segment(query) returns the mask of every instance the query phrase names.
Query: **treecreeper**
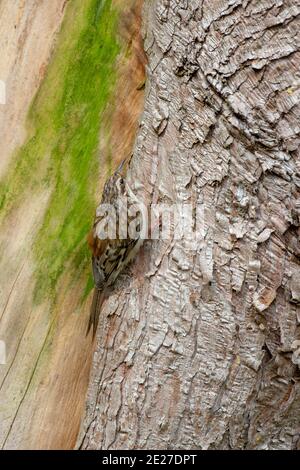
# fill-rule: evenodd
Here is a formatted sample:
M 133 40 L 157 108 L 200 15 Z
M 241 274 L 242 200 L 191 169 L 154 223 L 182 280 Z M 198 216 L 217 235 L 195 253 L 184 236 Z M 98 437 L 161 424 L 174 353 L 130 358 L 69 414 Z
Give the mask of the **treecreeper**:
M 127 159 L 125 159 L 105 183 L 101 201 L 97 209 L 93 227 L 88 237 L 88 242 L 92 252 L 92 269 L 95 286 L 87 331 L 87 335 L 92 328 L 94 338 L 96 332 L 100 313 L 103 302 L 108 296 L 111 289 L 119 275 L 125 268 L 136 256 L 144 240 L 141 235 L 143 231 L 143 219 L 141 211 L 139 209 L 140 203 L 134 192 L 130 187 L 126 179 L 126 175 Z

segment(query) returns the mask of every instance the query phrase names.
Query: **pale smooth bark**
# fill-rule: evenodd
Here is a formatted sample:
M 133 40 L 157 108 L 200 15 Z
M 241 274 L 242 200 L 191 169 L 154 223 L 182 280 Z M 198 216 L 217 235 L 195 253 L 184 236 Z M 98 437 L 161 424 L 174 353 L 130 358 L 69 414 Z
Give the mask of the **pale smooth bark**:
M 128 177 L 140 197 L 148 203 L 193 203 L 204 208 L 204 238 L 196 244 L 192 239 L 147 241 L 131 268 L 116 284 L 114 291 L 101 312 L 87 402 L 87 408 L 78 444 L 83 449 L 159 448 L 164 449 L 294 449 L 299 447 L 300 385 L 300 312 L 299 227 L 300 217 L 299 100 L 300 86 L 299 21 L 300 5 L 296 0 L 196 0 L 159 0 L 146 3 L 144 12 L 145 48 L 149 61 L 146 101 Z

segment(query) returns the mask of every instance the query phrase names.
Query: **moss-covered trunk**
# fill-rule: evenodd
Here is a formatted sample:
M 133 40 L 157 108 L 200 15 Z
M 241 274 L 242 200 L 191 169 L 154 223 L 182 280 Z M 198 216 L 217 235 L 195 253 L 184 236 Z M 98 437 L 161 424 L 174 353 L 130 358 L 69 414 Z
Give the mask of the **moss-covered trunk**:
M 144 93 L 138 86 L 144 79 L 144 60 L 139 32 L 141 1 L 123 2 L 115 0 L 89 0 L 55 1 L 56 10 L 53 14 L 54 2 L 29 0 L 25 2 L 16 1 L 13 9 L 0 7 L 1 23 L 8 22 L 8 41 L 4 46 L 4 58 L 8 53 L 15 33 L 21 37 L 16 47 L 13 73 L 7 74 L 6 83 L 8 92 L 14 87 L 18 94 L 7 93 L 10 101 L 1 109 L 7 140 L 12 139 L 15 130 L 9 128 L 11 106 L 20 107 L 23 114 L 29 113 L 26 123 L 27 134 L 22 147 L 7 155 L 9 161 L 0 182 L 0 293 L 0 339 L 6 343 L 6 364 L 0 366 L 0 448 L 73 448 L 76 439 L 83 407 L 91 360 L 92 342 L 85 336 L 92 283 L 90 272 L 90 256 L 86 241 L 87 234 L 92 223 L 95 205 L 101 191 L 101 184 L 107 172 L 132 146 Z M 37 47 L 32 51 L 33 43 L 45 40 L 42 33 L 34 28 L 42 26 L 44 10 L 49 2 L 51 6 L 45 14 L 52 14 L 49 28 L 60 30 L 49 46 L 47 63 Z M 20 100 L 24 80 L 29 80 L 36 69 L 41 73 L 39 80 L 41 84 L 28 112 L 28 103 Z M 118 124 L 122 113 L 128 120 L 127 126 Z M 119 86 L 127 73 L 127 88 Z M 16 122 L 17 133 L 24 121 Z M 117 152 L 116 141 L 123 151 Z

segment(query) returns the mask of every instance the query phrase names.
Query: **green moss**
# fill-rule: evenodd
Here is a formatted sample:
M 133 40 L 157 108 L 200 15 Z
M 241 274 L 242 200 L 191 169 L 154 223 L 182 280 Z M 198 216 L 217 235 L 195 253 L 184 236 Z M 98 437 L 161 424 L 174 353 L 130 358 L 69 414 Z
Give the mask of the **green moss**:
M 51 188 L 52 192 L 42 225 L 34 244 L 34 251 L 37 264 L 37 282 L 36 299 L 40 300 L 46 295 L 53 295 L 61 274 L 67 269 L 73 268 L 76 276 L 87 270 L 89 255 L 85 240 L 92 222 L 95 205 L 94 195 L 99 174 L 98 140 L 101 123 L 101 115 L 111 95 L 116 80 L 115 61 L 120 49 L 117 38 L 117 27 L 118 11 L 112 8 L 111 0 L 72 0 L 69 5 L 56 48 L 46 77 L 30 109 L 28 121 L 28 140 L 15 156 L 13 164 L 0 188 L 0 208 L 3 216 L 19 203 L 25 195 Z

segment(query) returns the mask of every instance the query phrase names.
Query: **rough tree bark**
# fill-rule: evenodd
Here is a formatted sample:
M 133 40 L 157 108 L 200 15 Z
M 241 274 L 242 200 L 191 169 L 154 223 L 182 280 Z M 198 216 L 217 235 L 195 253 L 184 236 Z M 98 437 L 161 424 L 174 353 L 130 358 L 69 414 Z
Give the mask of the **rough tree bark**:
M 299 225 L 300 219 L 299 98 L 300 88 L 299 57 L 299 3 L 295 0 L 158 0 L 147 4 L 144 9 L 145 49 L 149 62 L 146 100 L 128 178 L 146 202 L 162 202 L 172 204 L 193 202 L 204 207 L 205 234 L 200 244 L 185 240 L 148 241 L 129 271 L 121 278 L 101 314 L 87 402 L 87 409 L 78 443 L 79 448 L 113 449 L 117 448 L 292 449 L 299 447 L 300 385 L 300 314 Z

